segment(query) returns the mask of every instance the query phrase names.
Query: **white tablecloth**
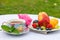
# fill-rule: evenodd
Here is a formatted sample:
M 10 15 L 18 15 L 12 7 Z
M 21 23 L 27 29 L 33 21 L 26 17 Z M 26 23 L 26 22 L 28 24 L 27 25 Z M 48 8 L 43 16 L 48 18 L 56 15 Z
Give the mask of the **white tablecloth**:
M 12 35 L 9 35 L 5 33 L 2 31 L 0 31 L 0 40 L 60 40 L 60 31 L 52 32 L 46 35 L 45 34 L 41 34 L 36 32 L 30 31 L 27 33 L 23 35 L 16 36 Z M 11 14 L 13 15 L 0 15 L 0 27 L 1 27 L 2 22 L 12 19 L 18 19 L 18 16 L 15 14 Z M 37 15 L 29 15 L 33 20 L 37 19 Z M 0 28 L 0 29 L 1 29 L 2 28 Z

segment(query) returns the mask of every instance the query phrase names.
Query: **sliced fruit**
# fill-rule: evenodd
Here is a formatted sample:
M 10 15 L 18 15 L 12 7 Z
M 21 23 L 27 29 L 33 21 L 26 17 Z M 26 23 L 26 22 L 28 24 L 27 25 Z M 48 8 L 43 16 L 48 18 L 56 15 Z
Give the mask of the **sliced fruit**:
M 58 20 L 56 18 L 52 18 L 50 21 L 50 25 L 51 23 L 53 28 L 54 29 L 58 23 Z
M 55 29 L 60 29 L 60 26 L 58 24 L 57 26 L 56 24 Z
M 49 21 L 50 20 L 48 15 L 46 15 L 48 14 L 44 12 L 40 12 L 38 16 L 38 21 L 40 21 L 45 18 Z
M 48 17 L 47 13 L 43 12 L 40 12 L 38 16 L 38 21 L 41 23 L 38 23 L 42 26 L 46 26 L 45 27 L 50 23 L 49 15 Z

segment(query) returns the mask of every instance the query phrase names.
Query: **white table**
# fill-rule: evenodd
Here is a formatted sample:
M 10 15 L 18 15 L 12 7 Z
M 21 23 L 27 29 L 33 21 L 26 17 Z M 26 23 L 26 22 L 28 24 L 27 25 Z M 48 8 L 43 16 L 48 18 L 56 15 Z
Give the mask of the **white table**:
M 53 32 L 46 35 L 35 32 L 31 31 L 26 34 L 17 36 L 9 35 L 5 33 L 2 31 L 0 31 L 0 40 L 60 40 L 60 31 Z M 18 16 L 16 14 L 12 14 L 10 15 L 0 15 L 0 25 L 1 27 L 2 22 L 12 19 L 18 19 Z M 33 17 L 33 20 L 37 19 L 37 15 L 29 15 L 32 19 Z M 60 20 L 60 19 L 59 18 L 59 20 Z M 2 28 L 0 28 L 0 29 L 1 29 Z

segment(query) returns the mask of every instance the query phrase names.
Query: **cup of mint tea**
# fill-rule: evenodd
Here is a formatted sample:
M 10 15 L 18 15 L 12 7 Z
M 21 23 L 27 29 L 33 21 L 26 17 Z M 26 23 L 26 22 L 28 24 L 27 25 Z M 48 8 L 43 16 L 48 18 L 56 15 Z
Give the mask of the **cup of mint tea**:
M 29 28 L 26 26 L 25 21 L 26 20 L 20 19 L 13 19 L 6 22 L 3 22 L 1 26 L 1 27 L 5 33 L 16 35 L 24 34 L 25 33 L 29 32 Z

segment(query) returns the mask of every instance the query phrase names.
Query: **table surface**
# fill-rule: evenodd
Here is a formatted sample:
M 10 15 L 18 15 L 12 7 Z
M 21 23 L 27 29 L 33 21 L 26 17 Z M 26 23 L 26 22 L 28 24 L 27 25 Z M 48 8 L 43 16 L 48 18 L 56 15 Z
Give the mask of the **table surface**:
M 29 31 L 28 33 L 21 35 L 18 36 L 10 35 L 7 34 L 2 31 L 0 31 L 0 40 L 60 40 L 60 31 L 52 32 L 48 34 L 45 35 L 45 34 L 38 33 L 33 31 Z M 1 28 L 2 22 L 4 22 L 11 19 L 18 19 L 18 18 L 17 14 L 13 14 L 9 15 L 0 15 L 0 30 Z M 37 19 L 37 15 L 30 15 L 29 13 L 29 15 L 33 20 Z M 59 20 L 60 22 L 60 19 Z

